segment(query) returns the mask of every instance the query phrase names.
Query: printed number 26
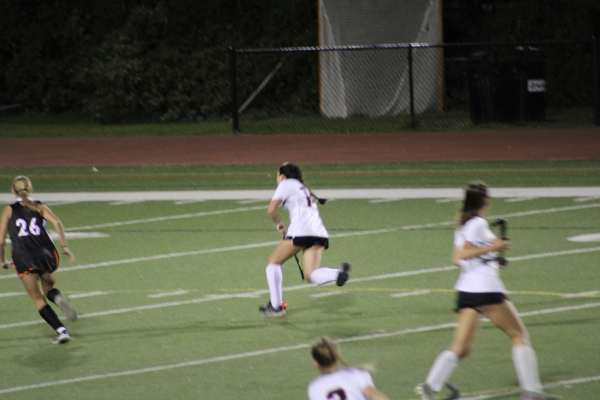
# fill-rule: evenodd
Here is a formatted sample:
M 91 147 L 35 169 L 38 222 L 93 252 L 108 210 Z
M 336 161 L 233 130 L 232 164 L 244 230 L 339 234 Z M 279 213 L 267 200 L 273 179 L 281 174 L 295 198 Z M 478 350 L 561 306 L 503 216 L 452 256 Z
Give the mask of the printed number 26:
M 345 391 L 343 389 L 339 389 L 328 393 L 327 398 L 327 399 L 334 400 L 345 400 L 347 399 Z
M 28 230 L 28 225 L 26 221 L 23 219 L 19 218 L 15 223 L 20 229 L 18 235 L 19 237 L 28 236 L 29 236 L 29 232 L 35 236 L 39 236 L 41 232 L 40 228 L 36 223 L 36 218 L 32 218 Z

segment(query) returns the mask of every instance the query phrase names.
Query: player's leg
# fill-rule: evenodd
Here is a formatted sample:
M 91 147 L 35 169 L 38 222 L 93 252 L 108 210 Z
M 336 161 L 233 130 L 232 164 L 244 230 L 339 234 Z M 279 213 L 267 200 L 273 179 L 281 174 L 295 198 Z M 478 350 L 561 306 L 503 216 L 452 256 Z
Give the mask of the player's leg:
M 276 247 L 268 259 L 268 264 L 266 268 L 266 274 L 270 295 L 270 302 L 265 306 L 259 306 L 259 313 L 269 316 L 283 316 L 285 313 L 282 308 L 283 294 L 283 276 L 281 266 L 284 262 L 299 252 L 302 248 L 294 246 L 292 239 L 283 239 Z
M 519 382 L 520 386 L 523 390 L 537 394 L 543 394 L 543 389 L 540 381 L 536 356 L 535 352 L 529 343 L 529 339 L 527 331 L 515 307 L 509 300 L 505 300 L 503 303 L 499 304 L 488 305 L 481 308 L 482 313 L 493 323 L 511 338 L 513 344 L 512 351 L 513 361 Z
M 458 366 L 459 359 L 466 356 L 469 352 L 476 337 L 480 321 L 480 315 L 474 308 L 462 308 L 457 315 L 457 325 L 454 332 L 453 340 L 449 348 L 443 351 L 438 355 L 429 371 L 425 382 L 418 385 L 415 389 L 422 399 L 426 400 L 435 399 L 434 394 L 442 390 L 447 381 Z
M 40 282 L 40 277 L 34 273 L 27 273 L 20 278 L 27 292 L 32 299 L 40 315 L 58 334 L 52 342 L 56 344 L 64 343 L 70 340 L 70 337 L 66 329 L 52 308 L 47 304 Z
M 303 251 L 303 261 L 304 271 L 307 281 L 313 283 L 320 285 L 332 282 L 336 282 L 341 287 L 348 279 L 348 272 L 350 268 L 349 264 L 345 263 L 343 264 L 341 269 L 320 266 L 325 246 L 315 245 L 307 248 Z
M 63 295 L 56 287 L 56 271 L 52 272 L 53 273 L 44 272 L 40 274 L 40 277 L 42 285 L 42 290 L 44 294 L 49 300 L 57 305 L 62 310 L 66 317 L 68 321 L 73 321 L 77 319 L 77 312 L 73 306 L 70 303 L 66 296 Z

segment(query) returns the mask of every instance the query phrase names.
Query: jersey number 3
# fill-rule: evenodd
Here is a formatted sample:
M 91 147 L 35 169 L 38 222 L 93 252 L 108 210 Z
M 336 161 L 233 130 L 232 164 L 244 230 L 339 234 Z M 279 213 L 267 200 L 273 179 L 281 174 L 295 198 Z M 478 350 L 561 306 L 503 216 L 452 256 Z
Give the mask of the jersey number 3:
M 20 218 L 15 221 L 16 226 L 20 228 L 18 235 L 20 237 L 29 236 L 30 233 L 35 236 L 39 236 L 41 232 L 40 228 L 36 223 L 36 218 L 32 218 L 28 226 L 27 222 L 23 219 Z
M 347 398 L 345 391 L 343 389 L 339 389 L 328 393 L 327 398 L 329 400 L 346 400 Z

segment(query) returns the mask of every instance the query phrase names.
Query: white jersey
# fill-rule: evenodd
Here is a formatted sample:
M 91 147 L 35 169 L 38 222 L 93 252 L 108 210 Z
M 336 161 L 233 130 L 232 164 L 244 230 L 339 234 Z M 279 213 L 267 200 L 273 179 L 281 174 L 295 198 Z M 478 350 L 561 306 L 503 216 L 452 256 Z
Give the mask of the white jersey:
M 308 387 L 308 396 L 309 400 L 367 400 L 364 391 L 366 387 L 375 387 L 373 383 L 371 375 L 368 371 L 356 368 L 345 368 L 329 373 L 323 374 L 313 380 Z
M 496 292 L 505 293 L 506 290 L 499 276 L 499 267 L 496 257 L 496 252 L 488 252 L 477 257 L 460 260 L 461 273 L 454 287 L 458 291 L 474 293 L 487 293 Z M 454 245 L 457 250 L 462 250 L 466 241 L 470 242 L 475 248 L 480 248 L 492 245 L 493 241 L 496 237 L 489 228 L 488 222 L 482 217 L 476 216 L 467 221 L 464 225 L 455 231 L 454 238 Z
M 272 200 L 282 200 L 282 205 L 289 215 L 290 222 L 287 230 L 286 237 L 305 237 L 309 236 L 326 238 L 330 237 L 320 217 L 316 201 L 312 197 L 308 189 L 299 181 L 295 179 L 288 178 L 282 181 L 278 186 Z

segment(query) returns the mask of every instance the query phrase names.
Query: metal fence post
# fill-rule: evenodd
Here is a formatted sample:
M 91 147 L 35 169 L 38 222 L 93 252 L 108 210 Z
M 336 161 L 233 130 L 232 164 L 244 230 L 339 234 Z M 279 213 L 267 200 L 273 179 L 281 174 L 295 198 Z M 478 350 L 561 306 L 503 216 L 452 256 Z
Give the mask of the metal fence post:
M 591 44 L 592 48 L 592 71 L 593 87 L 594 95 L 593 93 L 594 101 L 594 117 L 593 121 L 595 125 L 600 126 L 600 104 L 599 95 L 598 70 L 598 57 L 597 44 L 596 37 L 592 36 Z
M 413 76 L 413 48 L 411 44 L 409 44 L 408 49 L 409 76 L 409 85 L 410 105 L 411 125 L 414 130 L 416 128 L 416 124 L 414 110 L 414 99 Z
M 240 132 L 239 123 L 238 103 L 237 92 L 236 55 L 236 51 L 234 47 L 230 47 L 230 58 L 231 80 L 231 85 L 232 107 L 232 127 L 234 132 Z

